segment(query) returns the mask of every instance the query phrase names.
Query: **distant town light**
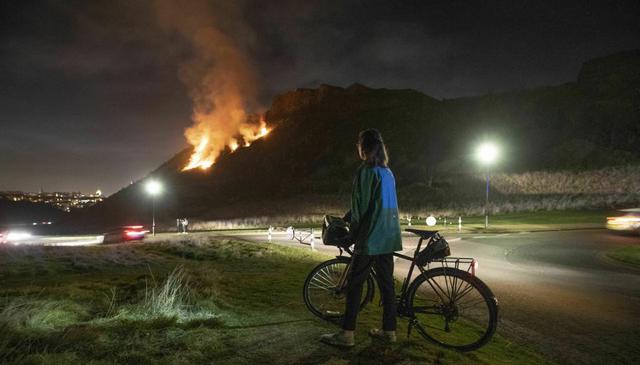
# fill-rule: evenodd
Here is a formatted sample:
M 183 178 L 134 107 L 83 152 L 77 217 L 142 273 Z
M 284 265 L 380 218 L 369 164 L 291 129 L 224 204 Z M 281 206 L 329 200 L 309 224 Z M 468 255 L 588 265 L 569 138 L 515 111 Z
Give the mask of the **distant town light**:
M 162 190 L 162 186 L 158 181 L 154 180 L 151 180 L 146 183 L 145 188 L 145 189 L 150 195 L 154 196 L 159 194 Z
M 63 211 L 69 211 L 73 208 L 85 208 L 102 201 L 104 197 L 91 194 L 85 194 L 78 192 L 37 192 L 9 191 L 0 191 L 0 199 L 4 198 L 11 201 L 27 201 L 35 203 L 44 203 L 49 204 Z
M 485 142 L 479 146 L 476 152 L 476 158 L 480 163 L 488 165 L 494 163 L 498 158 L 499 152 L 499 148 L 493 143 L 489 142 Z

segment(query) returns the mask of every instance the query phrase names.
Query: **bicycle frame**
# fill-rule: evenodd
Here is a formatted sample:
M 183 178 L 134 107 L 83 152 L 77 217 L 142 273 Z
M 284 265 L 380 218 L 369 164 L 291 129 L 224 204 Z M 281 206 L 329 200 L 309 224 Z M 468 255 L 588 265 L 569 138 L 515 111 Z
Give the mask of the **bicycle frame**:
M 408 272 L 403 282 L 398 298 L 398 313 L 404 313 L 404 306 L 413 274 L 416 266 L 422 275 L 428 270 L 431 263 L 436 262 L 440 262 L 445 269 L 448 268 L 461 270 L 460 267 L 461 264 L 468 264 L 466 271 L 474 276 L 477 266 L 477 262 L 474 258 L 460 257 L 448 257 L 431 261 L 425 267 L 417 265 L 415 260 L 421 250 L 425 238 L 420 237 L 418 244 L 414 252 L 413 257 L 399 253 L 393 253 L 393 256 L 402 259 L 407 260 L 411 262 Z M 342 274 L 339 281 L 338 291 L 344 291 L 347 277 L 352 264 L 350 262 Z M 349 248 L 342 248 L 338 247 L 340 251 L 339 257 L 342 256 L 343 251 L 347 252 L 351 257 L 355 253 Z M 435 238 L 441 236 L 437 233 L 427 239 L 427 246 L 433 242 Z

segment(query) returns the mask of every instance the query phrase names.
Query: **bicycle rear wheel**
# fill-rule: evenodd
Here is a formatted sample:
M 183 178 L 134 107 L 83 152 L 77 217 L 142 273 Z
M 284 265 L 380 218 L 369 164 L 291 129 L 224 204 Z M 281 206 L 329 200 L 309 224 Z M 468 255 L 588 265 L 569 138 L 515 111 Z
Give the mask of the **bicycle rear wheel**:
M 322 263 L 313 269 L 307 277 L 304 284 L 303 291 L 304 302 L 307 307 L 313 314 L 322 319 L 332 322 L 339 322 L 343 317 L 346 304 L 346 289 L 339 290 L 338 287 L 341 276 L 350 263 L 350 259 L 345 257 L 339 257 Z M 364 285 L 361 301 L 360 309 L 364 308 L 368 302 L 372 300 L 375 290 L 373 277 L 370 275 Z
M 412 324 L 423 337 L 444 347 L 464 351 L 474 350 L 486 344 L 494 334 L 497 324 L 498 307 L 495 297 L 489 288 L 479 279 L 465 271 L 451 268 L 442 267 L 432 269 L 417 277 L 412 284 L 409 293 L 410 312 Z

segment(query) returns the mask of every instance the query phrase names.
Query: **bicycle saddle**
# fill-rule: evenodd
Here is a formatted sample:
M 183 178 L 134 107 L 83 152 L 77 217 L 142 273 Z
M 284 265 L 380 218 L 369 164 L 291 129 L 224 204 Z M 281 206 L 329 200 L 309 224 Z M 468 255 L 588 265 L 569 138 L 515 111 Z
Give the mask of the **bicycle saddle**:
M 413 233 L 419 236 L 423 239 L 427 239 L 430 238 L 437 233 L 439 232 L 437 231 L 420 230 L 416 229 L 405 229 L 405 231 Z

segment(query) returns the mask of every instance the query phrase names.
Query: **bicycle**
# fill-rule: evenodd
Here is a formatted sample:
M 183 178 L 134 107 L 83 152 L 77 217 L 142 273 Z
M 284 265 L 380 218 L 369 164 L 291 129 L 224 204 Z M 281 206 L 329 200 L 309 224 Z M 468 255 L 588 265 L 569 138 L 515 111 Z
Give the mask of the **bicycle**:
M 490 340 L 497 328 L 498 301 L 486 284 L 474 275 L 478 262 L 472 258 L 448 257 L 448 244 L 438 232 L 413 229 L 405 230 L 417 234 L 420 239 L 412 257 L 394 252 L 394 256 L 411 262 L 407 275 L 403 281 L 400 292 L 396 297 L 398 317 L 408 319 L 408 338 L 414 328 L 424 338 L 440 346 L 461 351 L 470 351 L 480 348 Z M 343 316 L 348 272 L 351 258 L 343 256 L 343 251 L 353 256 L 353 251 L 349 248 L 339 247 L 340 254 L 335 258 L 319 264 L 307 276 L 303 289 L 304 304 L 315 316 L 336 324 L 340 323 Z M 363 293 L 360 311 L 373 300 L 375 294 L 376 274 L 373 268 L 363 287 Z M 433 247 L 446 245 L 447 250 L 446 254 L 434 254 Z M 411 279 L 416 266 L 420 273 L 415 279 Z M 420 251 L 424 240 L 428 241 L 425 250 Z M 440 267 L 429 267 L 435 263 L 440 263 Z M 462 265 L 468 265 L 466 270 L 461 269 Z

